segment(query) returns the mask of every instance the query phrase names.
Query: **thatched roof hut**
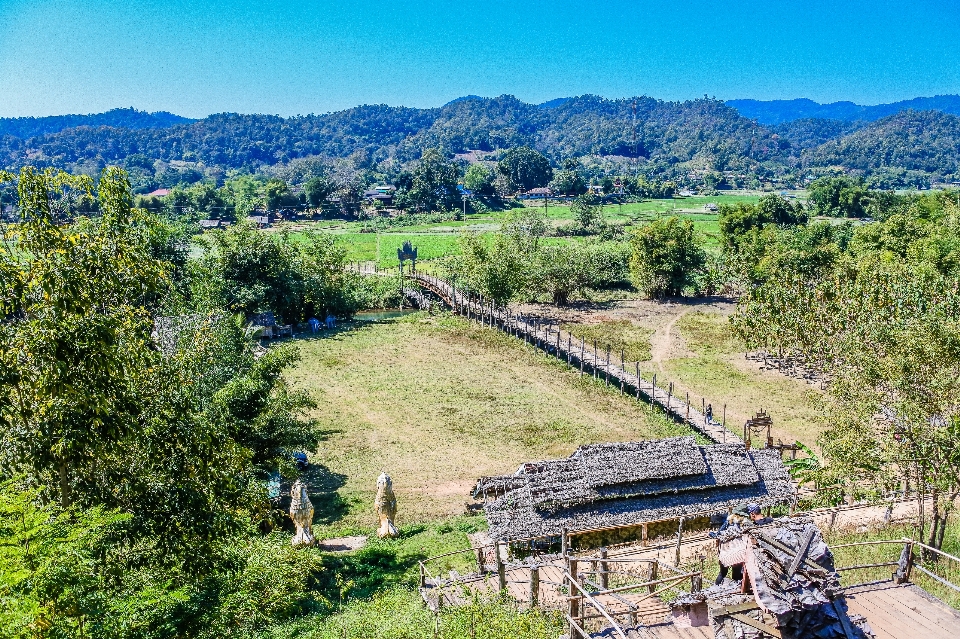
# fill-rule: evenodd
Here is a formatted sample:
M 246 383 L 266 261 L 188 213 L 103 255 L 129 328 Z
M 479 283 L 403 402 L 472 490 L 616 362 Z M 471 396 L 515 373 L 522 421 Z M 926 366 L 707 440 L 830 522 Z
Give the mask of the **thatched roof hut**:
M 582 446 L 568 458 L 523 464 L 513 475 L 480 478 L 473 492 L 474 498 L 484 498 L 491 538 L 505 541 L 560 535 L 564 529 L 571 533 L 644 524 L 721 512 L 749 501 L 765 506 L 791 502 L 794 497 L 794 487 L 777 450 L 747 450 L 740 444 L 698 445 L 692 436 L 649 441 L 599 444 Z

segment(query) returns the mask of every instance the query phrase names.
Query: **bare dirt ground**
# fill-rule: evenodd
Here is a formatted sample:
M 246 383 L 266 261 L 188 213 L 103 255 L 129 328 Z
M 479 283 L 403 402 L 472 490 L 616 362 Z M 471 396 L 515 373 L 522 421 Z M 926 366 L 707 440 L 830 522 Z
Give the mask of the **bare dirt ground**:
M 555 323 L 592 325 L 626 320 L 634 325 L 651 331 L 649 341 L 650 360 L 640 362 L 641 371 L 649 377 L 656 373 L 658 386 L 665 388 L 672 382 L 675 396 L 682 397 L 689 393 L 694 404 L 712 404 L 716 419 L 722 419 L 726 405 L 726 422 L 729 429 L 741 435 L 744 422 L 761 409 L 770 413 L 774 421 L 773 438 L 788 442 L 799 441 L 814 447 L 822 426 L 815 404 L 819 386 L 763 366 L 762 361 L 747 359 L 729 324 L 729 318 L 736 310 L 735 301 L 724 298 L 700 298 L 665 301 L 624 299 L 598 304 L 581 303 L 562 309 L 547 305 L 519 305 L 516 311 Z

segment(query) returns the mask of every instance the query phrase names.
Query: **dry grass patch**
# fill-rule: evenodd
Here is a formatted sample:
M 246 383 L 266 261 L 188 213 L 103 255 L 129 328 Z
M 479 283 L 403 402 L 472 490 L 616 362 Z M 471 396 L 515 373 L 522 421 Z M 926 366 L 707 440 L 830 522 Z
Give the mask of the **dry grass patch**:
M 694 355 L 663 360 L 663 365 L 668 377 L 676 381 L 678 386 L 691 393 L 691 401 L 700 405 L 702 396 L 713 405 L 716 417 L 720 420 L 723 404 L 727 404 L 727 425 L 735 432 L 761 408 L 771 414 L 774 422 L 774 436 L 786 442 L 798 440 L 813 447 L 822 429 L 821 419 L 816 407 L 817 390 L 803 381 L 786 377 L 774 371 L 763 371 L 746 365 L 739 341 L 734 336 L 727 316 L 719 313 L 707 313 L 698 311 L 684 316 L 678 320 L 677 327 L 686 349 Z
M 653 330 L 645 327 L 638 326 L 629 320 L 608 320 L 597 323 L 564 323 L 559 327 L 564 331 L 568 331 L 577 338 L 583 338 L 588 346 L 596 342 L 598 349 L 603 350 L 609 345 L 611 351 L 611 358 L 618 359 L 622 351 L 626 362 L 647 361 L 651 359 L 651 345 L 650 340 Z
M 376 477 L 383 469 L 392 475 L 399 502 L 399 521 L 421 521 L 462 512 L 470 489 L 478 476 L 512 472 L 522 461 L 568 455 L 580 444 L 603 441 L 634 440 L 689 433 L 642 405 L 507 336 L 448 315 L 432 317 L 418 314 L 394 321 L 356 325 L 333 336 L 300 341 L 302 360 L 289 375 L 295 386 L 309 390 L 319 404 L 315 416 L 328 436 L 312 459 L 329 470 L 328 491 L 337 491 L 337 498 L 318 507 L 318 523 L 331 525 L 330 533 L 371 527 L 375 520 L 372 507 Z

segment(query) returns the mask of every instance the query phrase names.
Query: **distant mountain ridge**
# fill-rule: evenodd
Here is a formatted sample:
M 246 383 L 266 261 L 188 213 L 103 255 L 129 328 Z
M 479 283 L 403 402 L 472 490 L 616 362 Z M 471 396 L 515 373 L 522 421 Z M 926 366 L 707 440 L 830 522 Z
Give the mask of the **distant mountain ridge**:
M 195 120 L 163 111 L 151 113 L 140 111 L 131 107 L 113 109 L 104 113 L 83 115 L 79 114 L 37 117 L 0 118 L 0 136 L 7 135 L 25 139 L 40 135 L 56 133 L 71 128 L 81 126 L 106 126 L 131 129 L 151 129 L 164 128 L 179 124 L 189 124 Z
M 824 104 L 805 98 L 786 100 L 761 101 L 750 99 L 728 100 L 726 104 L 736 109 L 741 115 L 756 120 L 763 125 L 778 125 L 802 119 L 830 119 L 848 122 L 859 121 L 874 121 L 907 110 L 925 111 L 933 110 L 960 116 L 960 95 L 939 95 L 931 97 L 920 97 L 887 104 L 865 106 L 846 101 Z
M 711 184 L 735 188 L 765 184 L 796 185 L 818 175 L 841 171 L 863 176 L 882 188 L 904 188 L 960 179 L 960 118 L 943 110 L 900 110 L 874 121 L 806 117 L 768 126 L 717 99 L 671 102 L 648 97 L 611 99 L 589 94 L 532 105 L 505 94 L 494 98 L 468 96 L 431 109 L 367 105 L 325 114 L 288 117 L 223 113 L 196 120 L 122 109 L 92 116 L 0 120 L 0 167 L 14 170 L 29 163 L 94 174 L 107 164 L 126 166 L 142 189 L 173 185 L 181 179 L 170 166 L 192 166 L 192 179 L 221 179 L 227 170 L 275 171 L 299 159 L 313 158 L 331 165 L 344 159 L 376 179 L 388 180 L 405 163 L 417 160 L 427 148 L 441 148 L 451 155 L 474 150 L 491 152 L 524 145 L 537 149 L 559 166 L 566 158 L 583 158 L 592 175 L 637 173 L 690 185 Z M 817 116 L 816 104 L 809 100 L 801 114 Z M 70 128 L 30 135 L 25 132 L 65 125 Z M 950 106 L 951 96 L 940 96 L 938 105 Z M 912 107 L 927 102 L 907 101 Z

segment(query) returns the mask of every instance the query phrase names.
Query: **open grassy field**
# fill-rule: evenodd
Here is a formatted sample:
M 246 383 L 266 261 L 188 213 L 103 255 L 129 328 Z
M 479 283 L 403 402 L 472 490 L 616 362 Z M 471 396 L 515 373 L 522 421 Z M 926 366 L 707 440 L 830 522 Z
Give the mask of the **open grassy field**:
M 463 231 L 489 233 L 497 231 L 510 214 L 509 210 L 481 214 L 470 214 L 463 220 L 452 220 L 392 228 L 376 233 L 360 233 L 361 228 L 369 226 L 368 221 L 326 220 L 293 224 L 294 233 L 306 229 L 335 234 L 346 248 L 349 261 L 376 261 L 382 267 L 393 266 L 396 261 L 396 249 L 408 240 L 418 247 L 421 260 L 427 261 L 450 254 L 455 254 L 457 250 L 456 237 Z M 694 197 L 646 201 L 621 205 L 609 204 L 603 206 L 604 218 L 611 223 L 622 223 L 633 226 L 651 221 L 661 216 L 676 216 L 693 221 L 709 251 L 719 248 L 719 230 L 716 213 L 705 210 L 705 204 L 713 203 L 757 202 L 759 195 L 721 195 L 713 197 Z M 550 202 L 546 208 L 548 220 L 555 227 L 570 223 L 573 219 L 569 205 Z M 543 208 L 543 201 L 526 201 L 527 208 Z M 576 241 L 564 238 L 553 238 L 557 242 Z
M 430 316 L 415 314 L 398 320 L 349 326 L 329 337 L 298 341 L 303 358 L 289 375 L 293 385 L 309 390 L 319 405 L 314 415 L 327 435 L 312 460 L 326 469 L 325 495 L 315 500 L 321 534 L 371 530 L 375 520 L 372 507 L 376 478 L 382 470 L 392 474 L 399 502 L 399 522 L 421 521 L 462 513 L 475 480 L 480 476 L 513 472 L 522 461 L 564 456 L 583 443 L 651 438 L 688 433 L 647 408 L 537 352 L 517 340 L 448 315 Z
M 639 361 L 642 372 L 648 380 L 657 374 L 657 385 L 665 389 L 673 382 L 675 396 L 682 398 L 689 392 L 694 405 L 712 404 L 716 420 L 721 420 L 725 404 L 728 429 L 734 432 L 742 432 L 743 423 L 762 408 L 772 415 L 774 423 L 773 436 L 787 442 L 800 441 L 814 448 L 823 426 L 817 407 L 818 387 L 802 380 L 786 376 L 775 370 L 765 370 L 758 363 L 745 358 L 740 344 L 733 334 L 729 319 L 736 306 L 728 300 L 690 299 L 660 302 L 623 295 L 607 300 L 593 300 L 563 309 L 545 305 L 523 305 L 523 312 L 558 322 L 575 335 L 584 337 L 589 345 L 595 340 L 602 351 L 609 344 L 615 361 L 623 348 L 627 363 Z
M 727 405 L 727 424 L 732 428 L 741 428 L 744 422 L 762 408 L 772 416 L 775 426 L 773 436 L 788 442 L 799 440 L 810 446 L 815 446 L 817 438 L 822 429 L 822 422 L 816 407 L 817 387 L 798 379 L 787 377 L 777 372 L 762 370 L 746 360 L 740 342 L 734 337 L 727 313 L 693 311 L 678 317 L 675 328 L 680 341 L 660 363 L 668 378 L 676 381 L 676 385 L 713 404 L 715 415 L 720 416 L 723 404 Z

